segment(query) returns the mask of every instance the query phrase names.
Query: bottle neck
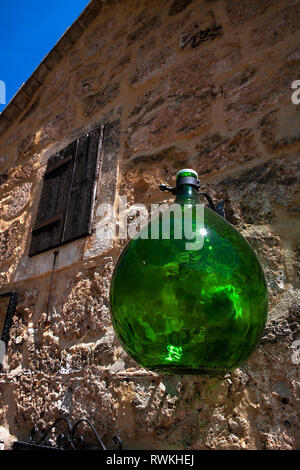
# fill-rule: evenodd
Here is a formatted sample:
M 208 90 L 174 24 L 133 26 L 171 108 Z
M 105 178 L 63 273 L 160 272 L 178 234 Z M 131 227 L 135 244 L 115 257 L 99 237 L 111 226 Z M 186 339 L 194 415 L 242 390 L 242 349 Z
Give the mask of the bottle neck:
M 199 203 L 199 201 L 196 187 L 190 184 L 183 184 L 179 186 L 178 186 L 176 190 L 176 197 L 175 202 L 178 203 L 184 204 L 193 203 Z

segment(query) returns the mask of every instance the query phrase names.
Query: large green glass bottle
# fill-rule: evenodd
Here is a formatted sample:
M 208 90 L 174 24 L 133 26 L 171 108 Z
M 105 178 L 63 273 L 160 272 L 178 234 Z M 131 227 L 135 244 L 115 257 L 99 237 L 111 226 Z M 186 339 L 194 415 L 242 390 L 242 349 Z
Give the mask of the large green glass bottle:
M 204 222 L 199 229 L 203 236 L 203 246 L 198 249 L 186 249 L 190 240 L 184 236 L 184 219 L 188 211 L 192 211 L 193 230 L 197 231 L 196 207 L 200 203 L 197 192 L 199 184 L 196 173 L 192 170 L 181 170 L 177 175 L 177 184 L 173 191 L 181 209 L 180 214 L 170 211 L 170 239 L 165 238 L 162 213 L 141 230 L 139 238 L 132 239 L 126 246 L 117 263 L 111 283 L 110 302 L 113 325 L 123 347 L 132 358 L 143 367 L 163 373 L 184 374 L 222 374 L 234 369 L 244 362 L 259 343 L 266 321 L 268 304 L 265 278 L 257 257 L 248 243 L 237 230 L 211 208 L 204 206 Z M 177 225 L 182 226 L 183 238 L 176 236 Z M 159 233 L 158 239 L 152 236 Z

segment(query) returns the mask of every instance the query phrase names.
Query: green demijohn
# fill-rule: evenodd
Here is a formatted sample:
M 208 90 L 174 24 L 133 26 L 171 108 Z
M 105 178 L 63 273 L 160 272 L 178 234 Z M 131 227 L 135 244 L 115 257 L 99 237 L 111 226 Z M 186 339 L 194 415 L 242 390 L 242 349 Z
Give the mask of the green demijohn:
M 161 185 L 160 189 L 172 191 L 176 196 L 176 211 L 172 206 L 164 212 L 157 215 L 140 231 L 139 236 L 130 240 L 120 256 L 112 278 L 110 296 L 111 314 L 114 328 L 125 351 L 141 366 L 161 373 L 176 374 L 222 374 L 233 370 L 246 361 L 260 341 L 267 317 L 268 303 L 265 277 L 260 264 L 252 248 L 239 232 L 223 217 L 221 204 L 216 209 L 208 193 L 199 193 L 208 199 L 209 207 L 200 203 L 198 196 L 199 184 L 197 173 L 192 170 L 182 170 L 177 173 L 176 188 L 171 188 Z M 192 243 L 189 231 L 186 236 L 185 219 L 190 216 L 192 232 L 203 236 Z M 197 215 L 198 208 L 202 208 L 202 222 Z M 169 215 L 169 230 L 166 223 Z

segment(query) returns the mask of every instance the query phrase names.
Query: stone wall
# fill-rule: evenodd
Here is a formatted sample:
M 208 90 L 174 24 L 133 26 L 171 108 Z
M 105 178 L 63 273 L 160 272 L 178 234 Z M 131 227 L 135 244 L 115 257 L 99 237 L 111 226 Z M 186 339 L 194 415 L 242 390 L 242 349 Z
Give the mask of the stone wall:
M 113 433 L 121 434 L 126 448 L 201 449 L 291 449 L 299 447 L 299 366 L 293 363 L 294 341 L 299 338 L 299 232 L 299 200 L 300 106 L 291 102 L 291 82 L 300 78 L 299 16 L 300 2 L 292 0 L 123 0 L 107 1 L 53 68 L 49 67 L 43 85 L 37 87 L 21 116 L 10 124 L 0 137 L 0 293 L 16 289 L 19 299 L 4 367 L 0 377 L 0 434 L 9 446 L 12 440 L 26 438 L 34 423 L 44 428 L 62 414 L 75 420 L 85 415 L 92 421 L 109 446 Z M 141 370 L 120 347 L 110 322 L 108 293 L 113 267 L 123 246 L 119 239 L 107 244 L 95 234 L 60 247 L 54 276 L 49 319 L 46 323 L 53 256 L 52 251 L 28 258 L 31 231 L 35 220 L 46 162 L 51 154 L 99 123 L 104 124 L 110 133 L 99 182 L 97 204 L 107 201 L 117 203 L 119 195 L 127 195 L 128 204 L 161 202 L 164 196 L 157 189 L 157 181 L 172 185 L 177 169 L 191 167 L 198 171 L 202 185 L 216 200 L 225 198 L 227 218 L 251 243 L 264 267 L 268 283 L 270 304 L 268 324 L 261 345 L 244 366 L 224 377 L 161 376 Z

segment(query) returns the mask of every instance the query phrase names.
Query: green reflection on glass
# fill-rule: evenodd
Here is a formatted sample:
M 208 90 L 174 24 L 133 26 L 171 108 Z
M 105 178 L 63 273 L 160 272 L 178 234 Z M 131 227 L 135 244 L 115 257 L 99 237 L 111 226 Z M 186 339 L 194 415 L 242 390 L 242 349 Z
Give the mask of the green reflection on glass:
M 181 359 L 182 355 L 182 348 L 181 346 L 167 345 L 168 354 L 165 358 L 166 361 L 177 361 Z

